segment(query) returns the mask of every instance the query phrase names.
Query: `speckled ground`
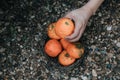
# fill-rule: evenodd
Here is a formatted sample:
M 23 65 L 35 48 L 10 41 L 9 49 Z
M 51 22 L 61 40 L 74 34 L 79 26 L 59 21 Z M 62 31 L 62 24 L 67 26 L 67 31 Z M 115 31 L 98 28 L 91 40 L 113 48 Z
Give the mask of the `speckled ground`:
M 93 15 L 90 19 L 86 29 L 80 41 L 84 44 L 86 48 L 86 52 L 87 56 L 85 56 L 83 61 L 81 65 L 77 66 L 76 66 L 71 70 L 67 70 L 68 68 L 65 69 L 68 71 L 63 72 L 54 66 L 47 64 L 50 63 L 50 62 L 44 54 L 43 50 L 44 44 L 46 37 L 46 29 L 48 25 L 50 23 L 55 21 L 61 17 L 67 12 L 80 7 L 85 4 L 87 0 L 36 0 L 14 0 L 16 1 L 8 0 L 10 1 L 5 0 L 1 0 L 0 5 L 0 80 L 120 80 L 120 1 L 118 0 L 107 0 L 103 4 L 98 10 L 95 15 Z

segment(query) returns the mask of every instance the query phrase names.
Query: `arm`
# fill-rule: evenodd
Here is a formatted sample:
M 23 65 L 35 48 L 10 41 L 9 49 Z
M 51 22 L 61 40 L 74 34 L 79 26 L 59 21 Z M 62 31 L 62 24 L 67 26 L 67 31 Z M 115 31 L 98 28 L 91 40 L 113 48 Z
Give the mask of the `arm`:
M 89 2 L 85 5 L 83 7 L 89 8 L 92 12 L 94 14 L 102 3 L 103 3 L 104 0 L 89 0 Z
M 79 40 L 83 33 L 86 27 L 87 23 L 89 19 L 97 10 L 104 0 L 89 0 L 88 3 L 87 3 L 82 7 L 72 11 L 68 13 L 65 17 L 69 18 L 73 20 L 74 20 L 75 24 L 75 29 L 73 33 L 74 34 L 70 34 L 72 35 L 66 37 L 67 40 L 71 42 L 74 42 Z

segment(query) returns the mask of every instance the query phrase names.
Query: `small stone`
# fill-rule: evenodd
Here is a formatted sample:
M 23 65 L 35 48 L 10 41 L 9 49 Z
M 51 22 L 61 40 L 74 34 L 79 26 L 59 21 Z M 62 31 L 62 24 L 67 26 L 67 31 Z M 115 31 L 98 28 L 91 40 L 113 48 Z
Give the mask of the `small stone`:
M 105 35 L 105 32 L 102 32 L 101 35 Z
M 95 77 L 97 77 L 97 74 L 95 69 L 92 69 L 92 75 Z
M 22 29 L 18 28 L 18 32 L 21 32 L 21 30 Z
M 117 43 L 117 40 L 114 40 L 114 43 Z
M 70 80 L 78 80 L 78 78 L 73 77 L 72 76 Z
M 107 26 L 107 30 L 110 31 L 112 28 L 112 26 Z
M 120 60 L 120 54 L 119 54 L 115 56 L 118 58 L 116 59 Z
M 81 76 L 82 80 L 88 80 L 87 76 L 82 76 L 84 75 Z
M 65 80 L 69 80 L 67 79 L 70 77 L 66 76 L 64 78 Z
M 120 42 L 117 42 L 116 45 L 118 47 L 120 47 Z
M 32 15 L 31 18 L 32 19 L 36 16 Z
M 20 48 L 23 48 L 23 45 L 20 45 Z
M 36 42 L 37 41 L 39 41 L 39 36 L 37 34 L 35 37 Z
M 96 61 L 100 61 L 101 60 L 97 55 L 95 58 Z
M 92 45 L 91 47 L 93 50 L 94 51 L 96 47 L 97 46 Z
M 97 56 L 98 55 L 102 54 L 100 52 L 96 52 Z
M 4 72 L 0 72 L 0 75 L 4 74 L 2 73 Z
M 92 58 L 88 56 L 87 59 L 90 63 L 92 60 Z
M 17 41 L 20 41 L 22 39 L 19 37 L 17 37 Z
M 101 18 L 102 14 L 102 13 L 98 13 L 98 14 Z
M 111 64 L 106 64 L 106 68 L 111 69 Z
M 106 54 L 107 52 L 104 50 L 100 51 L 102 54 Z
M 31 50 L 34 51 L 36 50 L 32 48 Z
M 1 53 L 5 51 L 5 48 L 1 48 L 0 51 Z
M 110 58 L 114 57 L 113 56 L 113 54 L 111 53 L 107 53 L 107 56 Z
M 102 78 L 100 77 L 102 76 L 98 76 L 98 79 Z
M 7 26 L 11 23 L 7 22 L 6 21 L 5 26 Z
M 33 67 L 30 67 L 30 70 L 33 70 Z
M 15 75 L 15 72 L 12 72 L 11 70 L 10 74 Z

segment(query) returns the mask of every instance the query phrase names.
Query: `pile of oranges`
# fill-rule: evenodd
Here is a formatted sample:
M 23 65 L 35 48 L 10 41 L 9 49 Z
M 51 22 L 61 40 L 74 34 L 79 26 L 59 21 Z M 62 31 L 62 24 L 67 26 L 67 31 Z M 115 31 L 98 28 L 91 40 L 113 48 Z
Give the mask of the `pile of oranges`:
M 50 24 L 47 29 L 47 33 L 49 38 L 50 38 L 46 43 L 44 49 L 47 55 L 51 57 L 58 57 L 58 61 L 61 65 L 66 66 L 68 66 L 74 63 L 76 60 L 77 59 L 81 58 L 81 57 L 84 53 L 84 49 L 81 43 L 77 42 L 72 43 L 66 40 L 65 37 L 71 35 L 73 32 L 75 27 L 73 21 L 68 18 L 60 18 L 59 20 L 55 22 Z

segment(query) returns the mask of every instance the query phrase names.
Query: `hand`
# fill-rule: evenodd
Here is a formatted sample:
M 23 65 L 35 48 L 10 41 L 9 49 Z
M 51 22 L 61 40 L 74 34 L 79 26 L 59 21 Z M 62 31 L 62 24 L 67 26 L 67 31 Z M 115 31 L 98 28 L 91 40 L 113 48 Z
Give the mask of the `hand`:
M 65 17 L 69 18 L 74 21 L 75 27 L 73 34 L 71 34 L 71 35 L 66 37 L 67 40 L 71 42 L 73 42 L 78 41 L 81 37 L 86 27 L 87 23 L 89 19 L 92 14 L 92 12 L 88 9 L 84 7 L 77 9 L 70 12 L 65 15 Z

